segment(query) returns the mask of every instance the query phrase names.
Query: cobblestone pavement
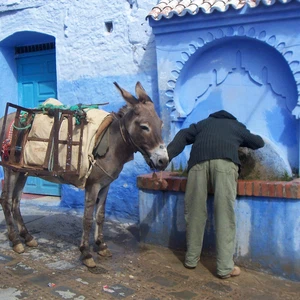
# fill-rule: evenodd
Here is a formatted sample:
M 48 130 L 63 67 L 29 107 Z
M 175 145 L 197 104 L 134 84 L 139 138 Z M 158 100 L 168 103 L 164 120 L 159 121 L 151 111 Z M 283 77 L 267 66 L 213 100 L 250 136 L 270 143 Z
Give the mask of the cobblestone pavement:
M 26 248 L 25 253 L 18 255 L 11 250 L 6 234 L 6 228 L 3 214 L 0 210 L 0 299 L 6 300 L 27 299 L 130 299 L 147 300 L 192 299 L 210 300 L 221 299 L 261 299 L 265 300 L 288 299 L 300 299 L 300 283 L 285 280 L 262 273 L 249 270 L 242 268 L 242 274 L 238 277 L 225 280 L 218 279 L 214 274 L 214 259 L 207 257 L 202 258 L 196 269 L 192 270 L 185 269 L 182 264 L 184 253 L 172 251 L 165 248 L 138 243 L 138 227 L 134 225 L 110 221 L 106 221 L 105 228 L 105 235 L 113 257 L 109 258 L 100 257 L 95 251 L 96 268 L 89 269 L 82 265 L 78 248 L 81 235 L 81 222 L 82 210 L 64 209 L 60 207 L 57 198 L 45 198 L 38 200 L 22 200 L 22 209 L 25 222 L 39 243 L 37 248 Z

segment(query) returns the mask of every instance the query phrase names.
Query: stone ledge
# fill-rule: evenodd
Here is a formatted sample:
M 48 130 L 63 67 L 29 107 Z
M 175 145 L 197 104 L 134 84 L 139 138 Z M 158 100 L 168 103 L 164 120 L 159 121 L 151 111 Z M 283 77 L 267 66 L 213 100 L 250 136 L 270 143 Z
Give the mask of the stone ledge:
M 268 197 L 273 198 L 300 199 L 300 179 L 296 179 L 291 181 L 274 181 L 252 180 L 238 180 L 237 195 L 240 196 Z M 137 177 L 137 184 L 138 188 L 142 189 L 166 191 L 181 192 L 185 192 L 187 179 L 186 177 L 178 176 L 178 173 L 165 171 L 156 173 L 157 176 L 153 177 L 153 173 L 141 175 Z

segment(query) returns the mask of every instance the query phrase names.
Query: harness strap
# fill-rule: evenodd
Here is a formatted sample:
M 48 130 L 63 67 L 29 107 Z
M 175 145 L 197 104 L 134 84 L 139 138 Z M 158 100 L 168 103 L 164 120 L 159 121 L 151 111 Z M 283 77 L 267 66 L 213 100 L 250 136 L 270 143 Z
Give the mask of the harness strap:
M 152 164 L 152 162 L 148 154 L 140 147 L 134 142 L 129 133 L 123 121 L 125 119 L 123 118 L 119 118 L 115 113 L 111 113 L 111 114 L 107 116 L 101 124 L 97 132 L 97 137 L 95 145 L 96 148 L 102 140 L 100 139 L 104 136 L 100 133 L 103 133 L 112 121 L 114 119 L 118 121 L 119 125 L 120 133 L 124 142 L 128 145 L 132 147 L 134 152 L 135 152 L 139 151 L 143 156 L 148 158 L 150 163 Z M 86 179 L 90 174 L 93 166 L 95 165 L 104 172 L 107 176 L 113 180 L 114 180 L 118 177 L 115 178 L 108 173 L 94 158 L 94 156 L 90 159 L 91 165 L 87 174 L 86 175 Z M 104 124 L 102 128 L 102 124 L 104 123 L 106 118 L 110 119 L 109 120 L 107 125 Z
M 123 118 L 122 118 L 118 120 L 119 122 L 119 126 L 121 135 L 125 143 L 129 145 L 133 148 L 134 152 L 138 152 L 137 151 L 141 152 L 142 155 L 146 155 L 146 154 L 143 149 L 142 149 L 134 142 L 129 133 L 123 121 Z
M 88 178 L 91 172 L 94 165 L 95 165 L 103 171 L 107 176 L 113 180 L 114 180 L 118 177 L 114 177 L 109 174 L 100 164 L 98 164 L 96 160 L 95 160 L 93 155 L 91 155 L 90 154 L 89 159 L 91 163 L 90 167 L 85 177 L 86 178 Z
M 97 155 L 97 149 L 99 146 L 104 135 L 108 129 L 109 126 L 112 122 L 115 117 L 113 113 L 108 115 L 107 115 L 100 125 L 98 129 L 96 134 L 95 141 L 94 150 L 92 155 L 89 155 L 90 166 L 88 171 L 86 175 L 85 174 L 85 178 L 88 178 L 92 171 L 93 166 L 95 165 L 103 171 L 107 176 L 113 180 L 117 179 L 113 177 L 95 160 L 94 155 Z
M 123 139 L 125 143 L 131 146 L 135 152 L 139 151 L 147 161 L 146 157 L 149 161 L 153 168 L 154 168 L 153 164 L 149 156 L 141 147 L 137 145 L 131 137 L 124 123 L 122 118 L 118 120 L 119 122 L 120 132 Z
M 95 162 L 95 165 L 104 172 L 107 176 L 113 180 L 114 180 L 118 177 L 114 177 L 109 174 L 99 163 L 98 164 L 96 160 Z
M 112 122 L 114 117 L 114 115 L 112 114 L 108 114 L 101 123 L 96 133 L 95 139 L 95 143 L 94 148 L 100 143 L 102 136 L 102 134 Z

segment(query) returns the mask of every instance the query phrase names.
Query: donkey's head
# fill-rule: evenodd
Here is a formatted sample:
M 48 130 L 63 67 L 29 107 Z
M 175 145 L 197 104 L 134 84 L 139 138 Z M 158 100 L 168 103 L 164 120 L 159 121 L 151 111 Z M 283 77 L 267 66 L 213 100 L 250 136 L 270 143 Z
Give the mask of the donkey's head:
M 160 170 L 164 170 L 168 166 L 169 161 L 166 147 L 161 137 L 162 122 L 156 112 L 152 101 L 145 91 L 140 82 L 137 82 L 135 90 L 137 96 L 135 97 L 121 87 L 116 82 L 114 83 L 127 103 L 126 109 L 123 109 L 124 115 L 121 119 L 122 129 L 126 133 L 126 138 L 133 147 L 135 152 L 138 151 L 142 154 L 148 165 L 152 168 Z

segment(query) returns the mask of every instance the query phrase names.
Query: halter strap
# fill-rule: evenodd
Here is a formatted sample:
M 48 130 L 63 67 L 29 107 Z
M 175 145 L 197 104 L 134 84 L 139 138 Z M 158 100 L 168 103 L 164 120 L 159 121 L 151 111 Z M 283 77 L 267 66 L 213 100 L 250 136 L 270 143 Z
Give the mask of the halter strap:
M 123 120 L 125 119 L 123 118 L 118 118 L 115 116 L 119 123 L 119 127 L 121 135 L 125 143 L 131 146 L 135 152 L 139 151 L 143 156 L 145 158 L 147 157 L 152 167 L 154 168 L 154 166 L 147 152 L 144 151 L 141 147 L 137 145 L 130 135 Z
M 123 118 L 118 117 L 115 113 L 110 113 L 117 122 L 118 120 L 120 133 L 122 137 L 122 138 L 125 143 L 126 144 L 132 147 L 134 152 L 140 151 L 139 152 L 144 156 L 142 157 L 147 157 L 149 160 L 150 164 L 152 164 L 152 162 L 149 156 L 141 147 L 137 145 L 131 137 L 127 129 L 123 120 L 125 119 Z M 95 165 L 103 171 L 107 176 L 113 180 L 117 179 L 112 176 L 93 158 L 91 162 L 91 165 L 89 173 L 90 175 L 91 169 L 94 165 Z
M 121 135 L 125 143 L 129 145 L 133 148 L 134 152 L 140 151 L 139 152 L 144 156 L 148 156 L 150 158 L 146 152 L 139 146 L 137 145 L 131 137 L 129 133 L 123 120 L 125 119 L 123 118 L 118 118 L 116 117 L 119 123 L 119 127 Z

